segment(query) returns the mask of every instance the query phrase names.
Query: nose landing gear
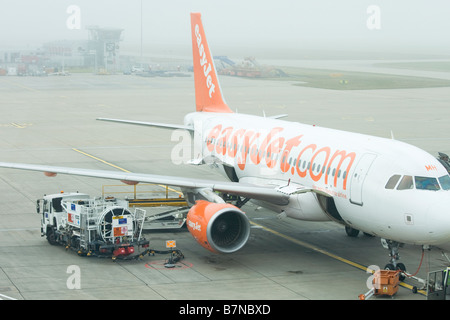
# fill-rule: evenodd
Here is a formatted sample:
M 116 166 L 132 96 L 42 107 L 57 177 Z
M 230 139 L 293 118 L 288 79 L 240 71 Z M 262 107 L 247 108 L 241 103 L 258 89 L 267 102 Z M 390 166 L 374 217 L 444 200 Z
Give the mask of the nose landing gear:
M 382 246 L 386 249 L 390 250 L 389 257 L 390 255 L 390 261 L 387 265 L 386 263 L 384 270 L 400 270 L 401 272 L 400 277 L 400 281 L 403 281 L 405 279 L 406 267 L 403 263 L 399 263 L 398 261 L 400 258 L 399 252 L 399 248 L 403 247 L 405 245 L 402 243 L 397 242 L 391 240 L 381 239 Z

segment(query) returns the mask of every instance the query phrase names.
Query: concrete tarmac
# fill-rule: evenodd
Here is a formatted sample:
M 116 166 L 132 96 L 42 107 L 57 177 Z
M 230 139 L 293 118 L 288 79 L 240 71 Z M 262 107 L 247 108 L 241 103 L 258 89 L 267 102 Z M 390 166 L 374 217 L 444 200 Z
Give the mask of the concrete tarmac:
M 40 234 L 40 217 L 35 211 L 36 200 L 46 194 L 76 191 L 100 196 L 102 185 L 118 184 L 111 180 L 59 175 L 49 179 L 41 173 L 16 170 L 0 169 L 0 299 L 134 299 L 157 300 L 201 299 L 312 300 L 357 300 L 359 295 L 368 291 L 366 283 L 370 275 L 365 268 L 371 265 L 385 266 L 389 258 L 379 239 L 362 235 L 356 238 L 347 237 L 343 227 L 332 222 L 318 223 L 279 219 L 273 213 L 250 204 L 243 206 L 252 223 L 251 239 L 243 249 L 232 255 L 215 255 L 199 246 L 186 230 L 144 233 L 154 249 L 165 250 L 165 240 L 175 240 L 185 258 L 170 269 L 163 267 L 166 255 L 146 256 L 141 260 L 114 262 L 108 259 L 82 257 L 59 246 L 51 246 Z M 0 77 L 0 160 L 98 169 L 117 170 L 99 159 L 133 172 L 200 177 L 207 179 L 224 179 L 204 166 L 175 165 L 169 160 L 176 141 L 171 141 L 171 131 L 161 129 L 96 121 L 96 117 L 105 117 L 181 124 L 185 114 L 194 111 L 194 77 L 149 78 L 122 75 L 100 76 L 85 74 L 74 74 L 66 77 Z M 221 85 L 228 104 L 240 113 L 275 115 L 283 113 L 289 114 L 288 120 L 390 138 L 392 130 L 396 139 L 416 145 L 437 156 L 438 151 L 450 153 L 448 124 L 450 117 L 450 90 L 446 88 L 387 90 L 337 91 L 294 86 L 292 82 L 220 77 Z M 450 252 L 450 244 L 425 252 L 417 277 L 426 279 L 428 272 L 443 268 L 448 262 L 442 254 Z M 405 245 L 400 252 L 402 261 L 412 274 L 419 268 L 422 252 L 420 247 Z M 424 293 L 412 293 L 411 286 L 421 286 L 416 280 L 406 279 L 394 297 L 395 300 L 426 300 Z M 72 289 L 70 284 L 73 266 L 80 271 L 81 287 Z M 392 299 L 378 296 L 373 300 Z

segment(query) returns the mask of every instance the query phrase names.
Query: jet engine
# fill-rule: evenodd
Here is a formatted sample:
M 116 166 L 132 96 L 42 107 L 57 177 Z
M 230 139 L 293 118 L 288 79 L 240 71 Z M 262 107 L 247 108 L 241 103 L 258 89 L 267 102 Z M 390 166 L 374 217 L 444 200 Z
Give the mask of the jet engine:
M 214 203 L 204 200 L 198 200 L 194 206 L 188 212 L 186 223 L 189 231 L 197 241 L 205 248 L 213 252 L 224 253 L 232 253 L 242 248 L 246 243 L 250 234 L 250 224 L 246 215 L 239 208 L 227 203 Z

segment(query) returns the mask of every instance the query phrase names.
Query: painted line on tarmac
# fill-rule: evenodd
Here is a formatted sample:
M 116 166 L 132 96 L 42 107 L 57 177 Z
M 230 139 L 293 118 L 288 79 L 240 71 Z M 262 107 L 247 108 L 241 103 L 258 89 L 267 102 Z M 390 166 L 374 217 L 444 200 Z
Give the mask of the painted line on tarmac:
M 9 300 L 18 300 L 16 299 L 11 297 L 1 294 L 0 295 L 0 300 L 6 299 Z
M 3 82 L 8 83 L 14 86 L 16 86 L 20 88 L 25 89 L 32 92 L 40 92 L 40 90 L 35 89 L 25 85 L 18 83 L 17 82 L 10 79 L 1 79 Z
M 127 173 L 131 173 L 131 171 L 124 169 L 118 166 L 104 160 L 87 153 L 75 148 L 72 148 L 72 150 L 82 154 L 93 159 L 103 163 L 107 165 L 115 168 L 125 172 Z
M 17 128 L 18 128 L 22 129 L 26 127 L 13 122 L 11 122 L 11 125 Z
M 371 269 L 366 266 L 360 264 L 336 255 L 318 247 L 300 240 L 294 238 L 290 236 L 286 235 L 274 230 L 251 221 L 250 223 L 255 226 L 271 233 L 284 239 L 304 247 L 320 253 L 337 260 L 352 266 L 361 270 L 368 273 L 373 273 L 376 271 Z M 400 281 L 399 285 L 408 289 L 412 290 L 413 286 Z M 426 292 L 423 290 L 419 290 L 416 292 L 426 296 Z
M 72 150 L 91 158 L 98 161 L 127 173 L 131 173 L 132 172 L 128 170 L 120 167 L 104 160 L 75 148 L 72 148 Z M 158 184 L 157 185 L 163 188 L 166 188 L 166 186 L 168 190 L 178 193 L 178 194 L 182 195 L 182 192 L 179 191 L 164 185 Z
M 283 238 L 289 241 L 297 244 L 301 246 L 315 251 L 323 254 L 332 258 L 353 266 L 361 270 L 366 271 L 369 269 L 367 267 L 338 256 L 315 246 L 287 235 L 283 234 L 279 232 L 269 228 L 261 225 L 254 222 L 251 222 L 251 224 L 255 225 L 273 234 Z
M 26 123 L 20 124 L 13 122 L 9 122 L 11 123 L 3 124 L 5 123 L 1 124 L 0 123 L 0 127 L 13 127 L 21 129 L 23 129 L 27 127 L 33 125 L 30 123 Z

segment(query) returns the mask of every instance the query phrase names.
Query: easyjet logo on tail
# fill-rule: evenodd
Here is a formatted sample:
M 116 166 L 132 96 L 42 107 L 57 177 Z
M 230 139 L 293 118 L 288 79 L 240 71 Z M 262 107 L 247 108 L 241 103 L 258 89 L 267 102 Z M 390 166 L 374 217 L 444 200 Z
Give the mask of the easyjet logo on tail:
M 191 13 L 191 28 L 193 59 L 193 65 L 195 88 L 196 111 L 203 112 L 232 113 L 231 109 L 227 105 L 223 99 L 211 52 L 209 48 L 201 19 L 200 13 Z
M 200 60 L 200 64 L 202 68 L 203 66 L 203 73 L 206 79 L 206 86 L 209 90 L 209 97 L 212 98 L 212 95 L 215 91 L 215 85 L 210 74 L 212 68 L 210 63 L 207 58 L 204 46 L 203 47 L 202 38 L 200 32 L 200 28 L 198 24 L 196 24 L 194 28 L 195 32 L 196 39 L 199 52 Z

